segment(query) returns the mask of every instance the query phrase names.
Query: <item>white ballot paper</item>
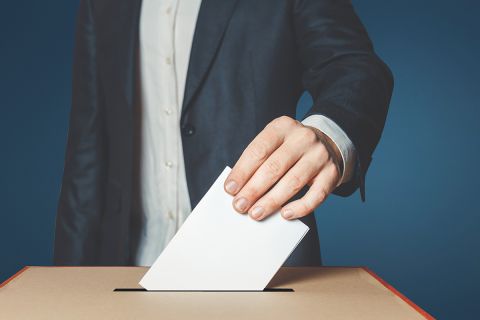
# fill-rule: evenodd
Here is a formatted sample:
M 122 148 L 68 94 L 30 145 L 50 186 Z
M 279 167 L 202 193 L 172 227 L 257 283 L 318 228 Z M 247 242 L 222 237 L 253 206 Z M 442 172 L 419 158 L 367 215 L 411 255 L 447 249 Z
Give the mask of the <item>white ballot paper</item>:
M 304 223 L 298 220 L 290 221 L 284 219 L 278 212 L 263 221 L 255 221 L 246 214 L 237 213 L 232 206 L 233 197 L 224 191 L 223 184 L 231 170 L 228 166 L 217 179 L 189 216 L 173 238 L 138 284 L 148 290 L 201 291 L 260 291 L 264 289 L 275 274 L 305 235 L 309 229 Z

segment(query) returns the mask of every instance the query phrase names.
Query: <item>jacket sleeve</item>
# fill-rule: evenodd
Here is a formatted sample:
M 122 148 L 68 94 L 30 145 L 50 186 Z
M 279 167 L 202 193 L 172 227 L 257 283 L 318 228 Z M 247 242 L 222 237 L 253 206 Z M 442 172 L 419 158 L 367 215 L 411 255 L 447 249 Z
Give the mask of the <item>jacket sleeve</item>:
M 63 177 L 56 221 L 56 230 L 54 248 L 54 263 L 61 265 L 86 265 L 95 264 L 97 257 L 100 222 L 101 218 L 104 186 L 105 145 L 104 141 L 103 122 L 97 79 L 95 27 L 92 15 L 90 0 L 82 0 L 78 11 L 74 55 L 72 103 Z
M 362 24 L 356 14 L 349 0 L 293 0 L 293 22 L 298 49 L 299 58 L 303 66 L 302 77 L 304 87 L 313 97 L 313 105 L 304 117 L 320 114 L 330 118 L 343 129 L 353 143 L 357 152 L 357 160 L 353 179 L 337 188 L 334 193 L 347 197 L 359 187 L 362 200 L 365 200 L 365 175 L 371 161 L 371 157 L 383 130 L 393 87 L 393 78 L 389 69 L 374 52 L 371 42 Z

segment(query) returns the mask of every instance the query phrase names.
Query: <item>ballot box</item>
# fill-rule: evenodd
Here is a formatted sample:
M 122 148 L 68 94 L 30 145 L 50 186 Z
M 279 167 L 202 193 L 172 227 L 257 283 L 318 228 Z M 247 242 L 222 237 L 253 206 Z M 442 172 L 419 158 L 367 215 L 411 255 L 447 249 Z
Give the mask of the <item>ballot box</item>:
M 141 267 L 26 267 L 0 285 L 0 319 L 117 319 L 263 319 L 370 319 L 433 319 L 432 317 L 366 268 L 342 267 L 296 268 L 281 268 L 265 291 L 146 291 L 137 284 L 148 269 Z

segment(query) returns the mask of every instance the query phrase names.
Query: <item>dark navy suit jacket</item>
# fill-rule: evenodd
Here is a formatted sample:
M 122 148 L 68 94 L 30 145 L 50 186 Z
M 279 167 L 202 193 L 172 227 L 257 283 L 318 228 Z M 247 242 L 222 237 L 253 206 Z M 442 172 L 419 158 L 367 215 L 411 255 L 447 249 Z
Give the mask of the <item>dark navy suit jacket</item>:
M 189 64 L 181 122 L 184 158 L 191 203 L 193 208 L 226 165 L 233 165 L 247 145 L 269 121 L 284 114 L 294 118 L 298 99 L 306 89 L 314 99 L 308 114 L 322 114 L 336 122 L 349 136 L 358 152 L 355 178 L 334 191 L 340 195 L 349 195 L 359 187 L 364 199 L 364 178 L 384 126 L 393 84 L 391 72 L 374 52 L 367 34 L 348 0 L 203 0 L 198 17 Z M 135 102 L 138 96 L 138 40 L 141 0 L 82 0 L 78 15 L 74 61 L 72 107 L 63 181 L 57 214 L 54 259 L 57 265 L 128 265 L 132 262 L 131 242 L 132 199 L 135 191 L 135 153 L 139 143 L 135 137 L 136 123 Z M 311 230 L 289 261 L 290 265 L 320 265 L 319 247 L 314 215 L 305 219 Z

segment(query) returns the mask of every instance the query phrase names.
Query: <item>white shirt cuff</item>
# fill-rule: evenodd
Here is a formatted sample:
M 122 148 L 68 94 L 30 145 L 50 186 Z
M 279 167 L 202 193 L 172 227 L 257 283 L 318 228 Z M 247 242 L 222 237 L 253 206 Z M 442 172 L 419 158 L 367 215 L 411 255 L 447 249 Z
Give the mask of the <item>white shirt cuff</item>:
M 340 151 L 343 161 L 343 171 L 342 176 L 337 186 L 349 181 L 353 175 L 356 159 L 356 151 L 352 142 L 344 131 L 332 120 L 322 115 L 311 115 L 303 120 L 301 124 L 313 127 L 321 131 L 332 140 Z

